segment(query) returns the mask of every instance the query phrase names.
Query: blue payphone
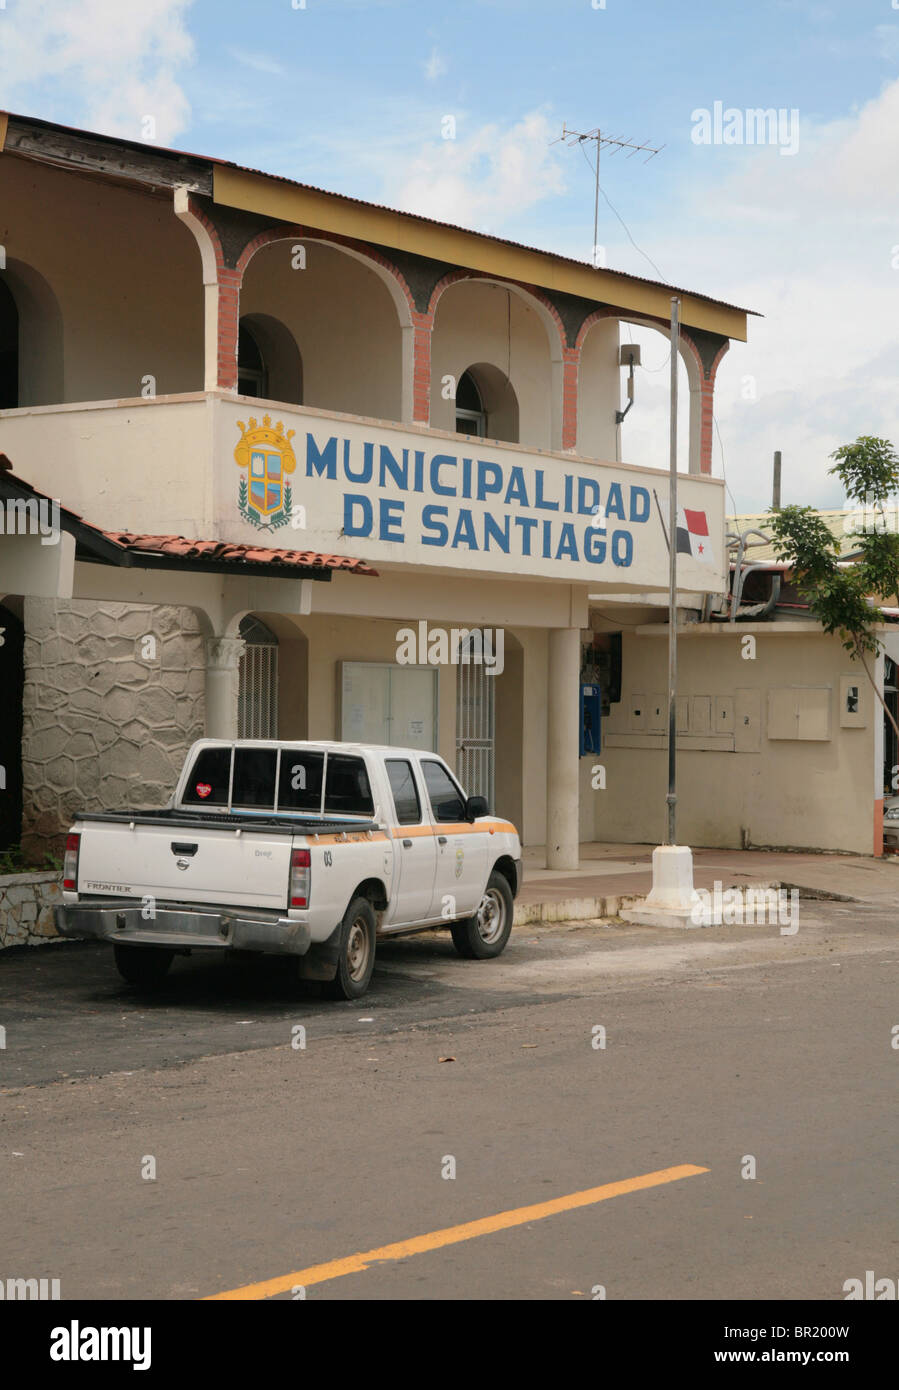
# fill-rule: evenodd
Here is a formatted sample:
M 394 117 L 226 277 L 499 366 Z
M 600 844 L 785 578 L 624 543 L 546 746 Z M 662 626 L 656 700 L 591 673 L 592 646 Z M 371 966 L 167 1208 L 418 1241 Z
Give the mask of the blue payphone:
M 580 687 L 579 757 L 601 753 L 601 687 L 597 684 L 589 684 L 581 682 Z

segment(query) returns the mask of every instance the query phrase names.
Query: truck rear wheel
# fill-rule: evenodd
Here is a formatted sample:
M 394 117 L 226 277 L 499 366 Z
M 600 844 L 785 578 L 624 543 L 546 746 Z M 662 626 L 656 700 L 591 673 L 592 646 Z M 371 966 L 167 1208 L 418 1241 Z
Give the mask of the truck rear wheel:
M 161 947 L 127 945 L 114 943 L 115 964 L 121 976 L 129 983 L 139 988 L 150 989 L 159 985 L 167 973 L 173 959 L 174 952 Z
M 337 973 L 333 979 L 325 983 L 324 992 L 330 998 L 348 1000 L 360 998 L 368 988 L 374 965 L 376 933 L 375 913 L 368 898 L 357 897 L 350 904 L 341 924 Z
M 482 899 L 476 912 L 472 917 L 452 923 L 451 930 L 454 946 L 461 956 L 471 959 L 487 959 L 499 956 L 506 946 L 512 928 L 513 912 L 513 899 L 511 890 L 505 876 L 495 870 L 490 876 Z

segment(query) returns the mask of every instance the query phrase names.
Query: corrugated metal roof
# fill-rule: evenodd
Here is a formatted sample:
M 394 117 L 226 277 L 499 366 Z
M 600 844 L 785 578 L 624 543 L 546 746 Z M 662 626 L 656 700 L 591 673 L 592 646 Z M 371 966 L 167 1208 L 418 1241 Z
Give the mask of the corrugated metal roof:
M 850 509 L 823 509 L 816 512 L 834 536 L 841 541 L 841 558 L 848 558 L 859 550 L 854 542 L 855 538 L 844 530 L 844 521 L 850 514 Z M 757 529 L 770 534 L 771 512 L 759 514 L 743 514 L 726 517 L 727 532 L 745 532 L 748 528 Z M 779 560 L 772 543 L 762 544 L 757 537 L 750 537 L 744 557 L 746 562 L 754 563 Z
M 24 121 L 47 128 L 89 137 L 115 146 L 145 151 L 149 148 L 155 153 L 181 159 L 187 158 L 251 174 L 362 207 L 388 212 L 400 218 L 422 222 L 445 230 L 460 231 L 490 243 L 528 251 L 582 268 L 593 269 L 588 262 L 559 253 L 448 222 L 336 192 L 283 175 L 274 174 L 218 157 L 193 153 L 159 145 L 117 138 L 78 128 L 65 126 L 36 117 L 7 113 L 10 119 Z M 597 272 L 671 291 L 752 316 L 762 317 L 759 313 L 706 294 L 648 277 L 602 267 Z M 597 296 L 597 302 L 608 302 L 605 296 Z

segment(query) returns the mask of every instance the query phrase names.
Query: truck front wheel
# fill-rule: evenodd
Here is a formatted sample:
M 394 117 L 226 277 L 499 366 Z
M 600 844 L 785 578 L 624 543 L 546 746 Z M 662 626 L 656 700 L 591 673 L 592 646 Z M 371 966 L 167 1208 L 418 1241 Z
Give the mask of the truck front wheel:
M 471 959 L 484 959 L 498 957 L 505 947 L 511 931 L 513 916 L 513 899 L 511 890 L 505 876 L 494 870 L 490 876 L 482 899 L 476 912 L 472 917 L 452 923 L 451 930 L 454 946 L 461 956 Z
M 116 966 L 121 976 L 129 983 L 139 988 L 151 989 L 159 985 L 167 973 L 173 959 L 174 952 L 160 947 L 114 944 L 114 956 Z
M 337 972 L 334 979 L 325 983 L 324 991 L 329 998 L 348 1000 L 356 999 L 364 995 L 369 985 L 374 965 L 376 933 L 376 921 L 373 907 L 367 898 L 357 897 L 350 904 L 341 923 Z

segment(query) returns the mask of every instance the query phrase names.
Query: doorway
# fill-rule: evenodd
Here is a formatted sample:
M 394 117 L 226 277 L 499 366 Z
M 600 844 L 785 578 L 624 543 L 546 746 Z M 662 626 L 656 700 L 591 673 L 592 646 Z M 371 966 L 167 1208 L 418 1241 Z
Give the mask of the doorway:
M 22 747 L 24 668 L 24 623 L 8 608 L 0 604 L 0 852 L 20 843 L 22 823 Z
M 467 794 L 485 797 L 492 812 L 495 804 L 495 677 L 489 675 L 482 656 L 482 634 L 475 632 L 462 639 L 458 655 L 456 703 L 456 772 Z

